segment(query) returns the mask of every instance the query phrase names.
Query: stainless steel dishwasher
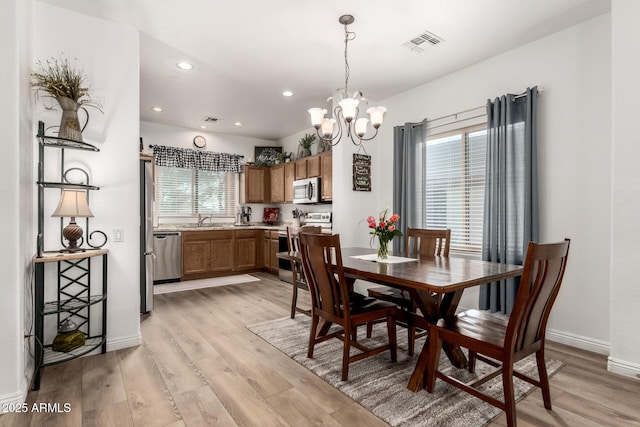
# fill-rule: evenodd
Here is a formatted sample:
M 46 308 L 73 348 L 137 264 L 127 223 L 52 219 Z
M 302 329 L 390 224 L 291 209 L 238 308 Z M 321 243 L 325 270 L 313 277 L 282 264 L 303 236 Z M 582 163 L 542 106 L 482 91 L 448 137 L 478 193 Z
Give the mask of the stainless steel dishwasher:
M 182 252 L 181 251 L 181 232 L 154 232 L 154 252 L 156 257 L 154 263 L 154 284 L 181 281 Z

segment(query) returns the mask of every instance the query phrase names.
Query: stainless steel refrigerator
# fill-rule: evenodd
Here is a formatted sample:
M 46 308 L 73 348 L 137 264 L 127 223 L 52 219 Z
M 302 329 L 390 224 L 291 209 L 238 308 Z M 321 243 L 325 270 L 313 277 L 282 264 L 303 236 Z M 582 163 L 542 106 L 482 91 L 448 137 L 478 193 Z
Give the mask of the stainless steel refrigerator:
M 153 165 L 151 161 L 141 159 L 140 162 L 140 272 L 140 312 L 145 313 L 150 312 L 153 308 L 154 261 L 155 257 L 154 251 L 153 220 Z

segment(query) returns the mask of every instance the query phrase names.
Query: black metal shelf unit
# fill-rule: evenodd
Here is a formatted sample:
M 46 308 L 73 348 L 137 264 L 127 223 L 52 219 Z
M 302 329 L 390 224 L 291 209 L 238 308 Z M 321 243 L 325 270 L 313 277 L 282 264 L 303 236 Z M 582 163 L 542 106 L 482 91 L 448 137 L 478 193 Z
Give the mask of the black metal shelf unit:
M 78 357 L 100 348 L 102 353 L 106 353 L 107 299 L 107 260 L 108 250 L 100 249 L 68 254 L 62 254 L 58 252 L 45 252 L 39 257 L 34 257 L 35 277 L 34 307 L 36 344 L 35 349 L 35 371 L 33 389 L 39 390 L 41 369 L 46 366 L 67 361 Z M 45 319 L 49 316 L 55 316 L 56 326 L 69 317 L 85 335 L 85 345 L 68 352 L 58 352 L 53 350 L 51 344 L 45 344 L 44 333 Z M 57 265 L 57 299 L 45 303 L 45 267 L 48 263 Z M 100 288 L 91 290 L 92 259 L 101 260 L 102 278 Z M 95 313 L 95 308 L 99 306 L 98 325 L 92 325 L 92 312 Z
M 35 370 L 32 389 L 39 390 L 41 371 L 44 366 L 60 363 L 79 357 L 97 349 L 106 352 L 107 299 L 107 250 L 101 248 L 106 242 L 106 235 L 98 230 L 90 231 L 88 217 L 86 221 L 85 234 L 86 238 L 84 242 L 89 248 L 83 252 L 65 253 L 44 250 L 44 191 L 51 188 L 87 190 L 87 201 L 89 191 L 100 188 L 89 183 L 89 175 L 84 169 L 76 168 L 65 169 L 65 161 L 64 154 L 66 149 L 100 152 L 98 148 L 85 142 L 45 135 L 44 122 L 39 122 L 37 138 L 38 142 L 38 179 L 36 183 L 38 190 L 38 218 L 37 253 L 33 260 L 35 272 L 34 306 L 35 328 Z M 68 318 L 78 325 L 78 329 L 85 335 L 85 345 L 68 352 L 53 351 L 51 342 L 45 342 L 45 320 L 49 325 L 55 317 L 56 329 L 62 321 Z M 45 181 L 45 148 L 60 149 L 60 181 Z M 45 301 L 45 265 L 57 265 L 57 297 L 51 301 Z M 71 182 L 66 178 L 69 171 L 78 171 L 84 175 L 85 182 Z M 101 284 L 91 278 L 92 270 L 100 266 L 96 265 L 101 260 Z M 95 233 L 101 234 L 104 241 L 98 245 L 91 244 L 90 240 Z M 63 222 L 61 217 L 60 226 L 60 239 L 63 247 L 62 231 Z

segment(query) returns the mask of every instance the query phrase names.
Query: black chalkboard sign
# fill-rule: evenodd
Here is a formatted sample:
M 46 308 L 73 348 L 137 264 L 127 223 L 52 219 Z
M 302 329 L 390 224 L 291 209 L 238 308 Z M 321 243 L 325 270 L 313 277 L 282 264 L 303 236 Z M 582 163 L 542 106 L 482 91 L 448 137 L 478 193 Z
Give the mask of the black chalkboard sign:
M 371 191 L 371 156 L 358 154 L 353 154 L 353 191 Z

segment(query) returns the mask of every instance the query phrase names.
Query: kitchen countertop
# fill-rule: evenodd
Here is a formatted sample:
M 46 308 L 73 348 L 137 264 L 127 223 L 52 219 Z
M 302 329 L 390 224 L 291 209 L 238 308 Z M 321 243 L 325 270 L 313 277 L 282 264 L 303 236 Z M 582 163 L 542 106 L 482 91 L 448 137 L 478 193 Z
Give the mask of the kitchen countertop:
M 288 224 L 271 225 L 261 224 L 240 225 L 226 224 L 221 223 L 219 224 L 207 224 L 202 226 L 198 226 L 195 224 L 164 224 L 154 228 L 153 232 L 164 232 L 187 231 L 200 231 L 223 230 L 236 230 L 249 229 L 272 230 L 285 231 Z

